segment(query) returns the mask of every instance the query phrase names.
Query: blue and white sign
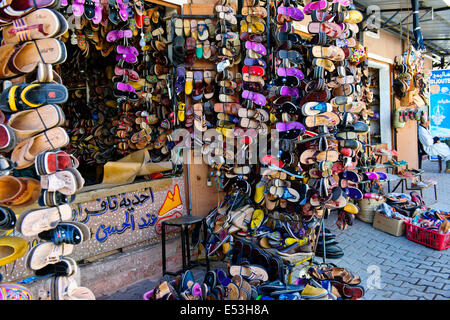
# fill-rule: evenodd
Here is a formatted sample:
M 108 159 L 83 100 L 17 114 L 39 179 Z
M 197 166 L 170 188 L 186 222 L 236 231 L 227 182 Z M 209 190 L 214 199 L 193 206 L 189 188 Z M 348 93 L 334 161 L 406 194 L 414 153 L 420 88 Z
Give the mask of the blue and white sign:
M 430 79 L 430 131 L 432 135 L 442 138 L 450 138 L 450 69 L 445 70 L 433 70 Z

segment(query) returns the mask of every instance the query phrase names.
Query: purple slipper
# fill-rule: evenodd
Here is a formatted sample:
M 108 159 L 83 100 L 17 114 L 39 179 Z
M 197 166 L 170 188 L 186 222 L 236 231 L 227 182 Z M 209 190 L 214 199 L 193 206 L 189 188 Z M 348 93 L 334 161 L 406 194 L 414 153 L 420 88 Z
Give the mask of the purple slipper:
M 245 89 L 242 93 L 242 97 L 245 99 L 247 99 L 251 100 L 255 103 L 261 106 L 265 106 L 267 102 L 265 96 L 259 93 L 254 92 L 246 90 Z
M 248 41 L 246 41 L 245 46 L 246 49 L 255 51 L 255 52 L 263 55 L 267 55 L 267 51 L 265 47 L 260 43 Z
M 132 54 L 136 56 L 140 55 L 139 54 L 139 52 L 136 48 L 132 46 L 128 47 L 120 45 L 119 44 L 116 48 L 117 53 L 122 54 Z
M 144 300 L 150 300 L 151 296 L 153 295 L 154 289 L 153 289 L 149 291 L 145 293 L 144 292 L 143 299 Z
M 382 172 L 375 172 L 376 176 L 377 174 L 379 178 L 379 180 L 386 180 L 387 178 L 387 177 L 386 173 Z
M 137 56 L 136 56 L 132 54 L 121 54 L 116 56 L 116 61 L 124 60 L 125 62 L 133 64 L 137 62 Z
M 175 86 L 175 90 L 177 94 L 178 94 L 184 91 L 185 87 L 185 77 L 186 71 L 184 67 L 177 67 L 176 73 L 177 71 L 177 76 Z
M 266 67 L 266 63 L 265 61 L 261 59 L 257 59 L 245 58 L 244 63 L 244 65 L 249 66 L 259 66 L 265 69 Z
M 222 269 L 218 268 L 219 269 L 215 269 L 215 274 L 216 272 L 218 282 L 222 285 L 222 286 L 227 287 L 228 285 L 231 281 L 231 279 L 227 276 L 226 272 Z
M 123 82 L 119 82 L 116 84 L 116 88 L 121 91 L 124 91 L 135 92 L 135 88 L 129 84 L 121 83 Z
M 281 77 L 294 76 L 300 79 L 300 80 L 304 79 L 304 75 L 302 71 L 298 69 L 294 68 L 285 68 L 281 67 L 277 69 L 277 75 Z
M 347 195 L 349 197 L 353 199 L 359 200 L 363 199 L 363 194 L 359 189 L 352 187 L 347 187 L 343 189 L 345 190 L 344 191 Z
M 302 124 L 298 122 L 277 122 L 276 125 L 276 129 L 280 132 L 282 132 L 295 129 L 300 129 L 305 131 L 306 129 L 303 124 Z
M 374 172 L 365 172 L 365 174 L 368 178 L 370 180 L 376 180 L 378 179 L 378 175 Z
M 301 10 L 297 8 L 291 7 L 280 6 L 279 8 L 278 6 L 278 14 L 281 14 L 289 16 L 294 20 L 299 21 L 303 20 L 305 18 L 304 14 Z
M 355 182 L 355 183 L 360 181 L 359 175 L 352 171 L 345 171 L 339 174 L 339 175 L 341 179 L 349 180 L 350 181 Z
M 291 88 L 286 86 L 282 86 L 280 90 L 280 95 L 287 95 L 292 96 L 299 97 L 300 93 L 298 88 Z

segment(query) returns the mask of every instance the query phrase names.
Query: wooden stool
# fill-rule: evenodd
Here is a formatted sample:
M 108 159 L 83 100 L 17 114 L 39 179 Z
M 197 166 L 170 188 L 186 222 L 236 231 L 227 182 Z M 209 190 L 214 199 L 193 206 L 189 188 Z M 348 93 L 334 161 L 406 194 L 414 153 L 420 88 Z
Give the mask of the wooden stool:
M 210 267 L 206 243 L 207 235 L 207 229 L 206 222 L 205 218 L 201 217 L 189 216 L 183 216 L 181 217 L 167 220 L 162 222 L 162 229 L 161 233 L 162 243 L 162 266 L 163 276 L 167 274 L 170 275 L 175 276 L 201 264 L 199 261 L 191 262 L 190 248 L 189 237 L 189 226 L 201 224 L 203 228 L 203 240 L 202 242 L 204 247 L 206 259 L 206 267 L 209 272 Z M 166 250 L 165 246 L 166 240 L 166 226 L 172 226 L 181 227 L 182 258 L 182 269 L 175 272 L 168 272 L 166 269 Z

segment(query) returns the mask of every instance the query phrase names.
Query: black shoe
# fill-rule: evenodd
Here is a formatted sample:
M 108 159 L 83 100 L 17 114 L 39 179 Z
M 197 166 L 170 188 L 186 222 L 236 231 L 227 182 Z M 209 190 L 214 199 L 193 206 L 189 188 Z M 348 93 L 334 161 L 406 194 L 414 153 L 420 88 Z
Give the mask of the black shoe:
M 325 258 L 333 259 L 337 259 L 342 257 L 344 256 L 344 252 L 343 251 L 339 246 L 335 245 L 325 246 L 325 253 L 326 257 Z M 324 250 L 323 246 L 317 246 L 316 250 L 315 255 L 319 257 L 324 257 Z

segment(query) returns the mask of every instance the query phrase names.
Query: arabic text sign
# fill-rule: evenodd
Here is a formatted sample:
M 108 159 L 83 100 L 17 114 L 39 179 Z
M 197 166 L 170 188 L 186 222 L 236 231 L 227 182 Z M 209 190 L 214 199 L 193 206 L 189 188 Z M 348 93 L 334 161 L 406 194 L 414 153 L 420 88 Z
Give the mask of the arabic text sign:
M 450 70 L 433 70 L 430 80 L 430 131 L 433 136 L 444 138 L 450 138 Z
M 182 177 L 170 179 L 158 180 L 158 187 L 149 187 L 136 191 L 113 195 L 87 202 L 72 204 L 72 219 L 85 224 L 91 231 L 91 238 L 74 247 L 73 253 L 69 256 L 78 261 L 95 256 L 103 253 L 148 241 L 152 244 L 160 242 L 161 224 L 164 220 L 175 218 L 187 214 L 184 205 L 184 181 Z M 18 260 L 14 270 L 9 269 L 8 272 L 2 273 L 5 281 L 14 281 L 32 276 L 33 272 L 25 268 L 26 255 Z M 29 250 L 43 241 L 37 237 L 23 237 L 29 244 Z M 168 228 L 168 232 L 178 230 L 174 227 Z M 160 183 L 164 183 L 163 188 Z

